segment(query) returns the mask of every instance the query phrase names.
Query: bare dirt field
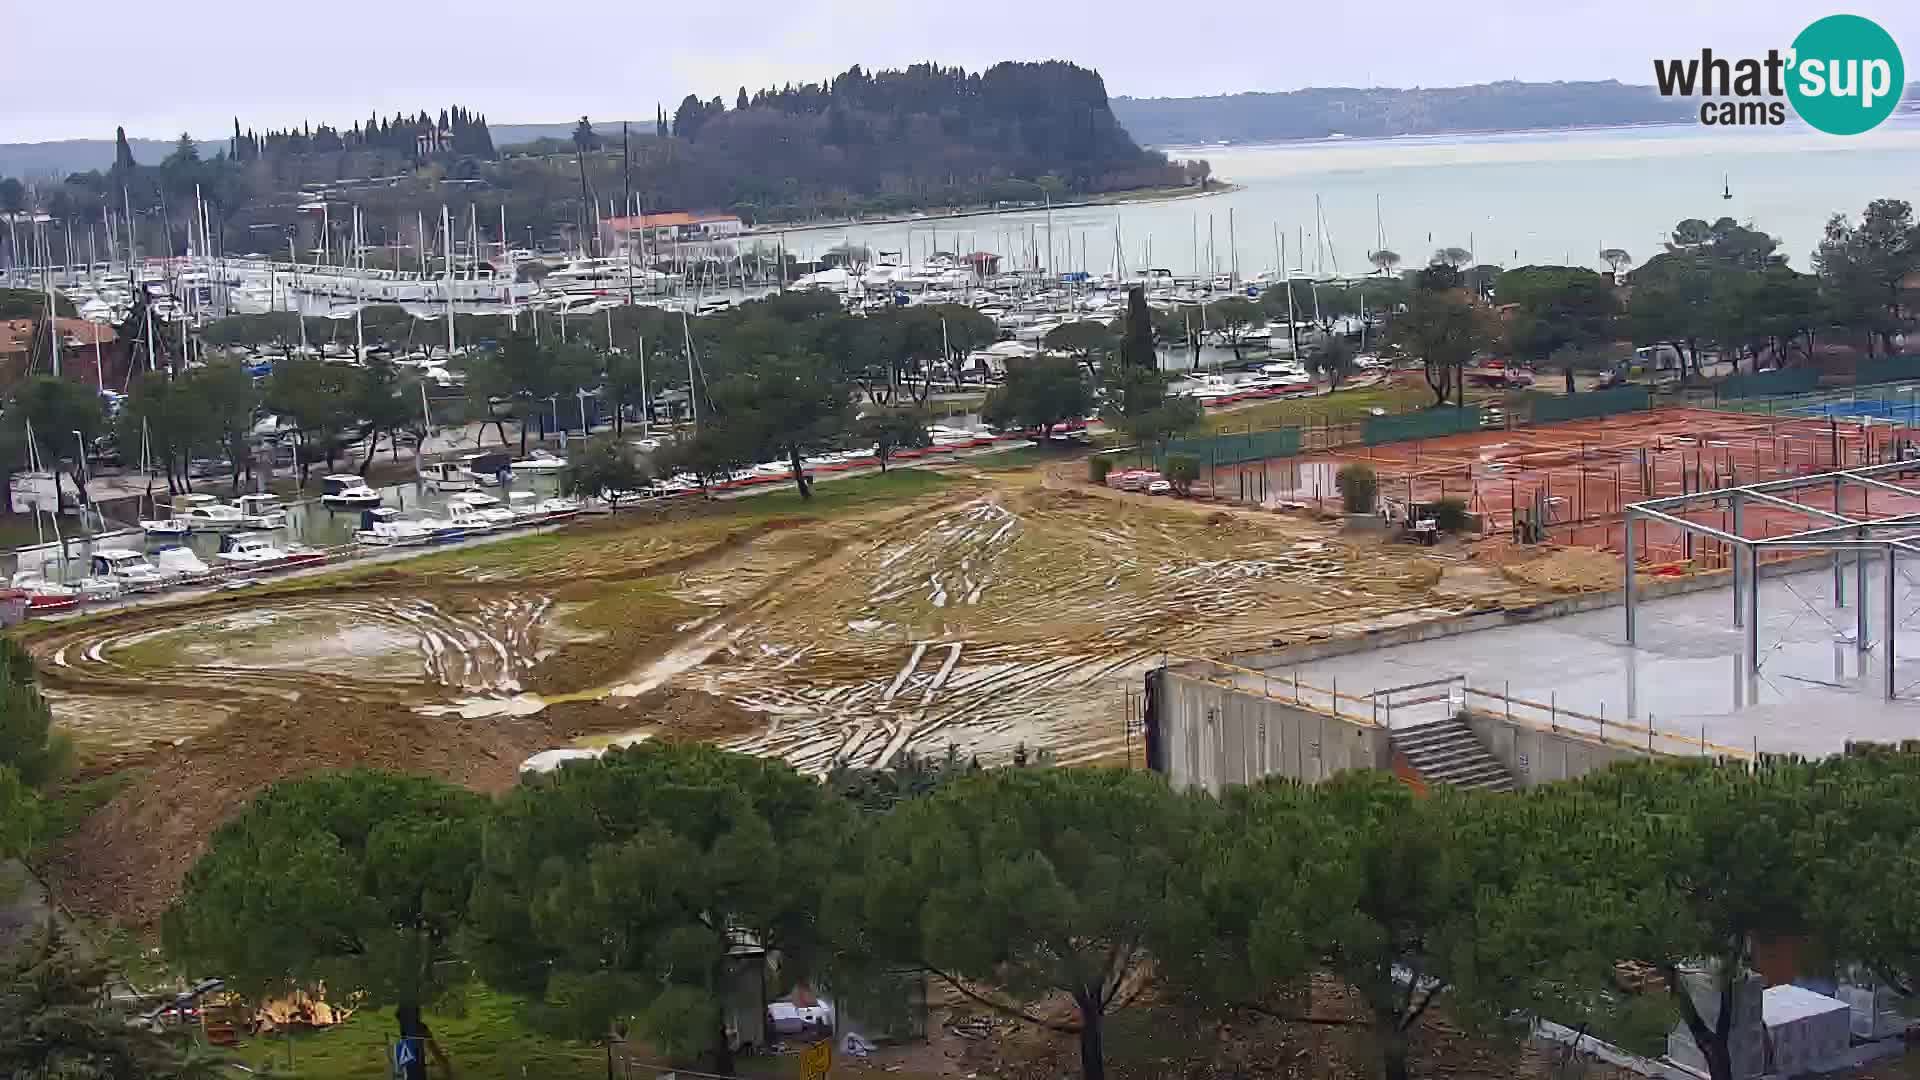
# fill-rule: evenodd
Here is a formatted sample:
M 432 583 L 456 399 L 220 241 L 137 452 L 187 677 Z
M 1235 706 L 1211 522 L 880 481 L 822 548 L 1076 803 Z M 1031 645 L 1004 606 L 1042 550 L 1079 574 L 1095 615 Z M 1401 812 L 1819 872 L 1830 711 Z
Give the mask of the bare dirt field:
M 428 772 L 488 791 L 510 786 L 519 763 L 537 750 L 634 738 L 698 738 L 820 772 L 841 760 L 869 766 L 951 745 L 996 761 L 1023 745 L 1064 763 L 1140 761 L 1134 720 L 1143 672 L 1166 655 L 1200 655 L 1254 642 L 1305 640 L 1536 599 L 1555 587 L 1451 551 L 1386 545 L 1305 516 L 1217 508 L 1111 492 L 1079 483 L 1083 462 L 1037 469 L 861 478 L 807 505 L 770 499 L 619 518 L 475 549 L 33 628 L 26 634 L 61 723 L 79 738 L 94 770 L 138 766 L 129 783 L 57 845 L 52 870 L 74 908 L 144 924 L 160 910 L 214 827 L 266 783 L 312 769 L 363 764 Z

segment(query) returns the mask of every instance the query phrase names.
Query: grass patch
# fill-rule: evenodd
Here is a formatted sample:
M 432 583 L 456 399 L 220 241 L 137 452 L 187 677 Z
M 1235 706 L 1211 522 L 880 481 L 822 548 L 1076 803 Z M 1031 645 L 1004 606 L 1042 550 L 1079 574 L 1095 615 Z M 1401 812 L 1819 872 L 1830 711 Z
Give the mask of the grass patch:
M 1029 445 L 965 460 L 965 464 L 972 466 L 983 472 L 996 472 L 1017 470 L 1064 461 L 1070 461 L 1084 456 L 1084 448 L 1076 446 L 1071 450 L 1054 449 L 1037 445 Z
M 606 1055 L 602 1047 L 554 1038 L 530 1028 L 519 1019 L 514 998 L 476 986 L 469 989 L 460 1013 L 429 1012 L 426 1019 L 452 1062 L 455 1073 L 465 1080 L 599 1080 L 606 1075 Z M 391 1009 L 359 1011 L 345 1023 L 326 1030 L 246 1040 L 236 1053 L 237 1058 L 255 1070 L 268 1065 L 279 1075 L 328 1080 L 390 1080 L 389 1054 L 398 1030 Z M 290 1045 L 293 1066 L 288 1066 Z
M 1375 407 L 1390 413 L 1410 412 L 1429 404 L 1432 395 L 1421 388 L 1398 386 L 1378 386 L 1304 398 L 1268 401 L 1209 414 L 1205 420 L 1206 431 L 1211 434 L 1294 426 L 1316 426 L 1351 423 L 1367 417 Z
M 790 482 L 780 490 L 730 501 L 738 507 L 747 519 L 780 516 L 822 516 L 869 507 L 877 503 L 915 498 L 938 490 L 951 482 L 948 477 L 927 469 L 893 466 L 885 473 L 878 472 L 816 484 L 811 499 L 802 499 Z
M 75 780 L 62 785 L 42 800 L 40 808 L 42 817 L 35 851 L 44 851 L 66 835 L 133 781 L 137 775 L 131 770 L 124 770 L 82 780 Z

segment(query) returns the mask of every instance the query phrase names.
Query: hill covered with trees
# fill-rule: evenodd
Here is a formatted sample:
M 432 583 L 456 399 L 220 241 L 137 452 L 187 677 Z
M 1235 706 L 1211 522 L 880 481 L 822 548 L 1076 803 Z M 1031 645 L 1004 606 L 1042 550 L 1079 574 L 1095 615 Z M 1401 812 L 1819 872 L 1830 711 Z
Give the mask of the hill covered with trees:
M 227 145 L 211 153 L 184 134 L 159 164 L 144 164 L 120 131 L 110 168 L 73 173 L 56 182 L 0 181 L 0 211 L 35 209 L 84 229 L 131 204 L 143 253 L 183 252 L 197 189 L 227 252 L 282 248 L 293 231 L 301 248 L 317 246 L 319 222 L 300 208 L 318 198 L 359 205 L 373 243 L 415 243 L 417 219 L 436 219 L 443 203 L 464 218 L 471 204 L 487 233 L 504 207 L 516 239 L 529 227 L 535 240 L 572 232 L 622 207 L 652 210 L 731 210 L 749 222 L 791 221 L 1053 199 L 1204 182 L 1205 163 L 1177 163 L 1137 145 L 1114 117 L 1100 75 L 1067 62 L 1003 63 L 977 73 L 930 64 L 870 73 L 856 66 L 826 82 L 738 92 L 732 102 L 690 96 L 640 131 L 599 130 L 582 116 L 565 140 L 549 137 L 513 146 L 497 140 L 485 117 L 463 106 L 352 123 L 254 132 L 237 121 Z M 330 221 L 342 231 L 350 215 L 336 211 Z M 55 228 L 48 241 L 56 250 L 64 236 Z
M 1113 111 L 1130 134 L 1142 143 L 1158 146 L 1316 139 L 1338 134 L 1354 137 L 1564 128 L 1611 125 L 1684 122 L 1693 118 L 1693 106 L 1685 101 L 1662 98 L 1654 88 L 1610 81 L 1533 83 L 1512 81 L 1442 88 L 1313 88 L 1294 91 L 1183 98 L 1115 98 Z

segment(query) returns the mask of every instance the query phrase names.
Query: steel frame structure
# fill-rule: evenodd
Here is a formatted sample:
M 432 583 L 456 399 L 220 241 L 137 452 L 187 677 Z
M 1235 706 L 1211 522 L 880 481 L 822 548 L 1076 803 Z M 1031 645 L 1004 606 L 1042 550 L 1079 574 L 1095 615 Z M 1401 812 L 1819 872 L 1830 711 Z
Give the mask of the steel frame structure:
M 1886 601 L 1881 637 L 1885 697 L 1890 701 L 1897 695 L 1894 681 L 1898 558 L 1903 554 L 1920 557 L 1920 511 L 1877 518 L 1850 515 L 1843 511 L 1845 493 L 1852 488 L 1902 495 L 1920 503 L 1920 488 L 1906 487 L 1887 479 L 1920 473 L 1920 460 L 1900 461 L 1646 500 L 1626 506 L 1624 513 L 1624 602 L 1627 643 L 1635 645 L 1637 605 L 1633 548 L 1636 519 L 1657 522 L 1726 543 L 1732 547 L 1733 625 L 1742 628 L 1750 673 L 1758 674 L 1759 563 L 1762 551 L 1831 551 L 1834 606 L 1843 609 L 1847 602 L 1844 578 L 1845 555 L 1851 551 L 1855 579 L 1855 648 L 1863 654 L 1870 651 L 1867 570 L 1872 553 L 1878 551 L 1884 562 Z M 1743 509 L 1748 504 L 1789 511 L 1825 524 L 1779 536 L 1749 537 L 1742 532 Z M 1686 511 L 1725 508 L 1730 512 L 1731 531 L 1687 519 Z M 1810 489 L 1830 490 L 1834 509 L 1811 506 L 1787 496 Z

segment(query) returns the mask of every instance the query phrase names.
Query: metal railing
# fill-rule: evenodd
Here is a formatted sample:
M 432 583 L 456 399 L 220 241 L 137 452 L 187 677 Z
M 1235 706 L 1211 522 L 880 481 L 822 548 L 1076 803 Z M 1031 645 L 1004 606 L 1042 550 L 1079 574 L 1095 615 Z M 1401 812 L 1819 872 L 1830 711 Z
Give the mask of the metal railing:
M 1517 725 L 1557 734 L 1571 734 L 1607 745 L 1642 753 L 1675 756 L 1709 756 L 1754 760 L 1754 750 L 1708 741 L 1703 726 L 1698 736 L 1672 728 L 1661 730 L 1652 716 L 1643 725 L 1628 718 L 1607 719 L 1604 702 L 1598 715 L 1558 705 L 1556 693 L 1546 703 L 1468 685 L 1463 687 L 1466 707 Z

